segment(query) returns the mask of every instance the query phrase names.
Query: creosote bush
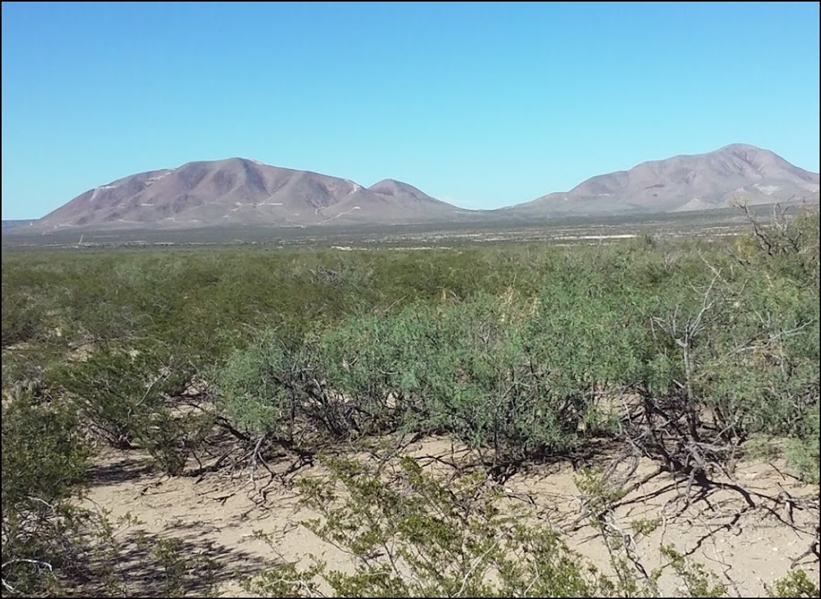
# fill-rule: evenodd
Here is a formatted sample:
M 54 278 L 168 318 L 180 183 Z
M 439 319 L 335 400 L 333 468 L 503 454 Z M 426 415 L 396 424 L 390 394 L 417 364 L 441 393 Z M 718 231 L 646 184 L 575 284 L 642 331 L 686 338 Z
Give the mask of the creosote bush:
M 88 448 L 77 426 L 76 413 L 67 406 L 41 404 L 25 392 L 2 404 L 2 569 L 3 595 L 18 596 L 48 595 L 59 590 L 63 572 L 73 569 L 76 556 L 81 552 L 79 536 L 85 515 L 71 504 L 70 499 L 84 479 L 88 455 Z
M 327 441 L 393 432 L 450 434 L 476 448 L 483 462 L 500 477 L 521 461 L 562 456 L 577 449 L 582 433 L 629 437 L 648 455 L 658 458 L 672 471 L 708 473 L 708 464 L 731 466 L 750 435 L 765 434 L 807 439 L 807 413 L 818 407 L 818 290 L 797 285 L 788 276 L 774 280 L 754 269 L 732 268 L 728 256 L 698 257 L 698 264 L 682 259 L 648 291 L 645 266 L 658 259 L 652 247 L 638 245 L 622 251 L 602 250 L 601 263 L 570 256 L 567 265 L 551 264 L 551 275 L 532 297 L 510 291 L 496 297 L 483 292 L 457 302 L 411 304 L 382 313 L 355 315 L 296 341 L 271 331 L 245 349 L 236 350 L 212 375 L 230 417 L 237 423 L 309 449 Z M 611 402 L 630 395 L 642 398 L 647 417 L 622 420 Z M 796 454 L 810 458 L 793 462 L 808 476 L 812 447 Z M 624 253 L 636 254 L 630 263 L 622 263 Z

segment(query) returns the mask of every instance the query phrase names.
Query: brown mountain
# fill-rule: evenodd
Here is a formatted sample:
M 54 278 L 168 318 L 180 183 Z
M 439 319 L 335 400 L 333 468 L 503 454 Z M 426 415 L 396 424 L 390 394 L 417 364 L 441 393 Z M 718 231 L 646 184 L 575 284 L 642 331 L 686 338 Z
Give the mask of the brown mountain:
M 46 230 L 76 227 L 89 229 L 178 228 L 211 227 L 225 225 L 293 226 L 337 224 L 402 224 L 462 220 L 472 213 L 430 197 L 412 186 L 394 180 L 385 180 L 369 188 L 347 180 L 315 173 L 271 166 L 247 159 L 234 158 L 218 161 L 191 162 L 178 168 L 146 172 L 117 180 L 84 193 L 37 221 L 34 226 Z
M 565 193 L 552 193 L 529 202 L 493 211 L 467 211 L 428 196 L 413 186 L 389 179 L 367 188 L 351 181 L 315 173 L 270 166 L 251 160 L 238 158 L 216 161 L 191 162 L 175 169 L 165 169 L 133 175 L 87 191 L 25 229 L 45 232 L 69 228 L 94 229 L 175 229 L 224 226 L 299 227 L 321 225 L 448 223 L 494 219 L 536 219 L 566 215 L 595 216 L 624 213 L 654 213 L 721 208 L 736 199 L 756 204 L 804 200 L 819 202 L 819 175 L 798 168 L 772 152 L 747 145 L 734 144 L 706 154 L 678 156 L 664 160 L 641 163 L 632 169 L 593 177 Z
M 772 152 L 748 145 L 734 144 L 709 153 L 694 155 L 682 155 L 664 160 L 644 162 L 629 170 L 591 177 L 568 192 L 548 194 L 532 201 L 496 211 L 501 215 L 528 217 L 563 215 L 597 215 L 633 212 L 652 213 L 709 209 L 727 207 L 734 198 L 750 204 L 765 204 L 803 199 L 819 201 L 819 174 L 806 171 L 793 165 Z

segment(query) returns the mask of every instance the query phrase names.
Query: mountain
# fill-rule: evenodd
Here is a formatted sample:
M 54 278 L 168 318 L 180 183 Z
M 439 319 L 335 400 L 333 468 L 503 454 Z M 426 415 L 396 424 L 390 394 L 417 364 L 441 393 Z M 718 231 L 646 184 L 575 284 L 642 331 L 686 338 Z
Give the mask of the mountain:
M 463 210 L 428 196 L 416 188 L 394 180 L 385 180 L 367 188 L 351 181 L 311 172 L 276 167 L 241 158 L 223 160 L 192 162 L 175 169 L 165 169 L 136 174 L 89 190 L 37 221 L 33 227 L 43 231 L 67 228 L 102 229 L 179 229 L 230 225 L 281 226 L 298 226 L 337 224 L 404 224 L 463 220 L 471 215 L 471 211 Z
M 757 204 L 805 200 L 819 202 L 819 174 L 800 169 L 770 151 L 736 143 L 706 154 L 677 156 L 669 159 L 642 163 L 629 170 L 596 176 L 566 192 L 549 194 L 532 201 L 497 210 L 475 211 L 461 209 L 433 198 L 407 183 L 387 179 L 366 188 L 352 181 L 311 172 L 266 165 L 256 161 L 239 158 L 188 163 L 174 169 L 163 169 L 137 174 L 90 189 L 24 229 L 28 232 L 44 233 L 68 229 L 184 229 L 227 226 L 300 227 L 315 225 L 349 225 L 446 224 L 495 220 L 525 220 L 567 216 L 593 217 L 625 213 L 645 214 L 721 208 L 736 200 Z
M 733 144 L 712 152 L 696 155 L 681 155 L 664 160 L 644 162 L 631 169 L 592 177 L 565 193 L 551 193 L 529 202 L 494 211 L 500 215 L 532 218 L 540 216 L 579 215 L 590 216 L 633 212 L 653 213 L 709 209 L 727 207 L 733 199 L 742 200 L 751 205 L 804 199 L 818 201 L 819 193 L 819 174 L 806 171 L 793 165 L 772 152 L 744 144 Z

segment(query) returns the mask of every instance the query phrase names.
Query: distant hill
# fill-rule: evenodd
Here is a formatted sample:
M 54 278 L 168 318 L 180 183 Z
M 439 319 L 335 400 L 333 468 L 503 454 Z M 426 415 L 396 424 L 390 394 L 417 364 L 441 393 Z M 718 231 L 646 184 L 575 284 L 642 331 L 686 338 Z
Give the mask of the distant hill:
M 16 220 L 2 220 L 2 231 L 5 231 L 13 229 L 30 225 L 36 221 L 36 219 L 20 219 Z
M 46 233 L 59 230 L 164 230 L 245 226 L 262 227 L 284 227 L 428 224 L 445 225 L 454 223 L 493 220 L 536 220 L 567 216 L 592 217 L 623 214 L 646 214 L 726 208 L 734 199 L 753 204 L 798 201 L 819 202 L 819 175 L 796 167 L 774 153 L 748 145 L 734 144 L 706 154 L 678 156 L 664 160 L 644 162 L 629 170 L 596 176 L 565 192 L 547 194 L 532 201 L 496 210 L 464 210 L 433 198 L 407 183 L 387 179 L 366 188 L 352 181 L 311 172 L 266 165 L 253 160 L 234 158 L 216 161 L 191 162 L 174 169 L 162 169 L 129 176 L 89 190 L 37 221 L 4 221 L 2 230 L 18 235 L 6 222 L 30 224 L 26 232 Z
M 653 213 L 709 209 L 727 207 L 735 198 L 750 204 L 767 204 L 803 199 L 817 202 L 819 195 L 819 174 L 809 172 L 797 167 L 770 151 L 743 144 L 734 144 L 706 154 L 678 156 L 664 160 L 644 162 L 631 169 L 592 177 L 567 192 L 551 193 L 532 201 L 495 211 L 501 215 L 528 217 L 567 215 L 599 215 L 632 212 Z
M 38 229 L 49 230 L 69 228 L 106 229 L 143 229 L 166 228 L 173 229 L 246 225 L 263 226 L 302 226 L 332 224 L 410 224 L 463 219 L 472 213 L 430 197 L 411 185 L 388 179 L 367 188 L 351 181 L 311 172 L 281 168 L 242 158 L 232 158 L 227 160 L 192 162 L 175 169 L 166 169 L 136 174 L 89 190 L 39 220 L 35 225 Z

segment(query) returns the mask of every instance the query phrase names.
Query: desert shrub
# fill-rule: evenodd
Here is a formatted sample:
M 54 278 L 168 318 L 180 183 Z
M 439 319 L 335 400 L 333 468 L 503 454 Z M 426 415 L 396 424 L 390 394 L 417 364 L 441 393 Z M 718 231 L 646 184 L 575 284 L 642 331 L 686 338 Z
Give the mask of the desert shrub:
M 235 355 L 214 376 L 230 416 L 240 425 L 293 442 L 295 425 L 312 425 L 315 431 L 339 439 L 355 435 L 385 433 L 399 428 L 414 433 L 449 432 L 478 450 L 491 449 L 488 461 L 495 467 L 548 451 L 563 451 L 572 445 L 577 421 L 566 412 L 567 392 L 554 402 L 533 382 L 534 374 L 525 352 L 522 326 L 500 311 L 491 297 L 442 308 L 415 306 L 388 315 L 353 318 L 335 330 L 294 347 L 272 334 Z
M 442 308 L 415 304 L 389 314 L 352 317 L 322 337 L 323 358 L 328 366 L 328 382 L 356 400 L 357 409 L 368 413 L 384 432 L 400 427 L 406 432 L 421 433 L 450 432 L 474 446 L 486 444 L 494 438 L 502 445 L 512 441 L 516 425 L 526 426 L 523 413 L 519 419 L 513 413 L 521 389 L 511 377 L 511 369 L 522 370 L 521 327 L 513 323 L 504 324 L 504 316 L 494 298 L 484 297 Z M 537 442 L 535 433 L 531 437 Z
M 429 362 L 421 373 L 429 422 L 427 426 L 445 430 L 477 449 L 491 448 L 491 460 L 501 467 L 506 462 L 549 451 L 561 452 L 572 445 L 575 425 L 561 413 L 561 408 L 538 388 L 526 353 L 525 331 L 519 316 L 505 311 L 496 298 L 485 296 L 444 309 L 430 320 L 432 332 L 427 335 Z
M 68 497 L 72 485 L 82 481 L 87 455 L 87 448 L 78 427 L 77 415 L 67 406 L 38 404 L 25 393 L 7 402 L 3 402 L 2 439 L 4 450 L 2 454 L 4 479 L 2 493 L 4 505 L 17 503 L 31 497 L 36 497 L 48 503 Z
M 3 355 L 2 386 L 4 399 L 26 394 L 31 401 L 39 403 L 50 401 L 53 394 L 53 390 L 50 385 L 50 376 L 64 358 L 63 352 L 49 347 L 38 346 L 30 348 L 23 348 L 5 351 Z
M 793 216 L 787 215 L 787 210 L 777 205 L 773 207 L 772 215 L 767 219 L 758 215 L 751 209 L 743 205 L 739 208 L 744 211 L 750 224 L 751 231 L 737 240 L 735 255 L 745 264 L 790 277 L 799 282 L 811 282 L 817 289 L 819 280 L 819 211 L 804 210 Z
M 682 582 L 686 592 L 685 596 L 694 597 L 723 597 L 727 595 L 727 587 L 719 582 L 715 574 L 706 570 L 703 565 L 691 562 L 673 546 L 661 546 L 661 552 L 668 560 L 670 565 L 675 573 Z
M 718 424 L 723 442 L 738 445 L 752 433 L 797 435 L 803 414 L 817 396 L 818 375 L 817 306 L 812 293 L 781 277 L 764 286 L 757 272 L 720 274 L 727 263 L 719 256 L 706 265 L 702 250 L 681 256 L 673 269 L 653 254 L 654 248 L 639 244 L 626 249 L 596 248 L 565 256 L 568 262 L 548 261 L 539 265 L 546 277 L 536 295 L 524 296 L 511 287 L 497 295 L 473 292 L 470 298 L 434 303 L 418 300 L 389 310 L 354 314 L 334 325 L 318 328 L 308 342 L 280 333 L 235 354 L 222 385 L 238 418 L 264 418 L 276 429 L 305 411 L 303 422 L 315 422 L 338 438 L 394 431 L 450 433 L 478 450 L 494 468 L 530 458 L 560 454 L 574 448 L 581 428 L 588 434 L 617 434 L 617 416 L 599 406 L 602 396 L 631 390 L 682 412 L 688 434 L 697 442 L 700 428 Z M 324 406 L 322 415 L 305 413 L 308 406 Z M 670 431 L 669 443 L 690 442 Z M 653 265 L 652 277 L 633 264 Z M 704 411 L 710 411 L 717 423 L 704 423 Z
M 322 359 L 328 370 L 328 382 L 354 401 L 360 414 L 364 431 L 372 433 L 389 432 L 405 425 L 408 429 L 419 428 L 426 417 L 423 387 L 420 381 L 421 373 L 431 362 L 430 345 L 422 342 L 424 327 L 423 306 L 416 310 L 409 310 L 390 318 L 375 316 L 352 317 L 328 332 L 321 339 Z
M 326 368 L 320 359 L 319 344 L 315 338 L 308 338 L 296 343 L 289 343 L 269 331 L 247 349 L 237 351 L 220 367 L 211 374 L 215 390 L 220 395 L 220 405 L 231 420 L 259 443 L 268 441 L 299 450 L 314 450 L 325 441 L 343 441 L 358 437 L 362 432 L 358 423 L 363 417 L 339 389 L 328 384 Z
M 4 401 L 2 407 L 2 565 L 3 595 L 22 596 L 46 595 L 55 591 L 61 576 L 73 567 L 73 562 L 80 550 L 75 540 L 83 517 L 82 512 L 73 508 L 69 500 L 84 477 L 88 454 L 88 449 L 78 428 L 76 413 L 67 406 L 47 405 L 34 401 L 26 394 L 19 394 L 11 401 Z
M 241 248 L 17 253 L 3 259 L 4 300 L 26 306 L 25 298 L 34 296 L 64 332 L 58 347 L 91 346 L 137 347 L 149 340 L 200 371 L 221 364 L 232 352 L 253 346 L 259 331 L 274 330 L 292 360 L 302 360 L 321 385 L 313 398 L 304 375 L 298 406 L 333 406 L 325 423 L 318 413 L 304 419 L 345 438 L 399 429 L 415 432 L 452 432 L 501 461 L 565 451 L 573 446 L 576 434 L 618 434 L 618 415 L 602 407 L 622 390 L 645 391 L 651 401 L 674 404 L 683 396 L 679 384 L 691 386 L 694 405 L 714 413 L 728 440 L 760 433 L 799 435 L 804 412 L 818 394 L 818 295 L 804 273 L 778 262 L 810 257 L 817 237 L 809 216 L 786 221 L 794 248 L 771 255 L 755 243 L 743 266 L 718 244 L 652 238 L 594 247 L 554 248 L 534 244 L 415 252 L 336 252 L 324 250 L 274 251 L 264 248 Z M 710 294 L 710 305 L 691 349 L 693 367 L 688 376 L 678 339 L 650 323 L 677 315 L 681 326 L 695 318 L 716 271 L 721 273 Z
M 140 446 L 148 450 L 162 468 L 172 474 L 180 474 L 192 447 L 186 441 L 190 434 L 208 423 L 191 415 L 183 422 L 171 413 L 169 398 L 180 395 L 192 374 L 190 367 L 162 354 L 162 350 L 154 346 L 142 346 L 140 350 L 127 351 L 103 345 L 89 357 L 87 361 L 66 365 L 62 371 L 55 375 L 56 382 L 81 414 L 86 429 L 95 437 L 117 448 L 126 449 Z
M 42 341 L 51 335 L 50 327 L 56 325 L 48 313 L 56 310 L 62 297 L 56 284 L 60 277 L 46 261 L 37 260 L 33 255 L 21 256 L 8 251 L 3 253 L 2 284 L 2 348 L 24 341 Z
M 30 340 L 43 333 L 43 320 L 44 316 L 42 307 L 30 298 L 18 293 L 14 293 L 4 284 L 2 292 L 2 347 L 5 348 L 9 346 Z
M 153 375 L 142 368 L 147 365 L 144 357 L 138 365 L 128 353 L 103 346 L 84 362 L 67 365 L 59 377 L 59 382 L 78 406 L 95 436 L 118 448 L 129 448 L 136 438 L 144 420 L 151 411 L 160 407 L 161 399 L 159 393 L 152 393 L 155 382 L 147 379 Z
M 818 362 L 818 292 L 777 271 L 768 272 L 761 267 L 733 268 L 720 253 L 713 252 L 708 258 L 702 255 L 702 271 L 686 284 L 682 281 L 661 292 L 645 308 L 654 336 L 643 344 L 656 354 L 650 362 L 654 383 L 639 380 L 637 386 L 645 397 L 644 410 L 654 419 L 664 420 L 663 430 L 652 423 L 653 448 L 645 447 L 651 454 L 658 452 L 670 467 L 703 470 L 707 463 L 727 464 L 732 462 L 739 445 L 752 435 L 803 436 L 801 421 L 808 406 L 817 405 L 819 377 Z M 634 439 L 648 433 L 629 432 Z
M 270 435 L 276 440 L 292 444 L 299 436 L 297 419 L 301 403 L 307 401 L 304 385 L 322 375 L 312 369 L 307 348 L 303 346 L 289 347 L 274 334 L 266 334 L 244 351 L 238 350 L 226 361 L 225 365 L 211 375 L 217 391 L 221 395 L 223 409 L 237 425 L 258 436 Z
M 789 574 L 778 580 L 772 585 L 767 585 L 766 590 L 768 597 L 781 598 L 811 598 L 818 597 L 821 592 L 818 586 L 811 581 L 804 570 L 799 569 L 790 572 Z
M 806 410 L 802 423 L 802 427 L 795 436 L 788 441 L 786 448 L 786 455 L 787 459 L 805 481 L 814 484 L 819 484 L 819 445 L 821 438 L 819 405 L 816 399 L 816 404 L 811 406 Z

